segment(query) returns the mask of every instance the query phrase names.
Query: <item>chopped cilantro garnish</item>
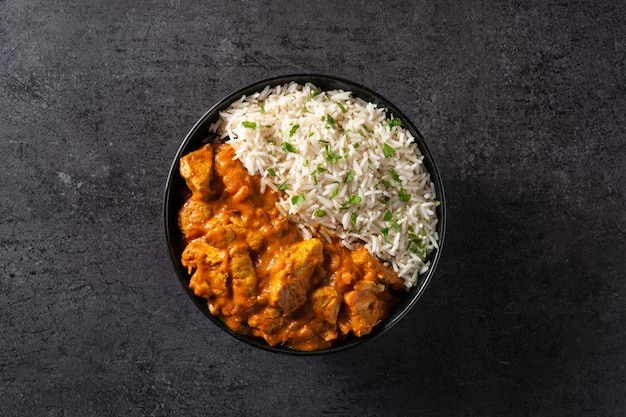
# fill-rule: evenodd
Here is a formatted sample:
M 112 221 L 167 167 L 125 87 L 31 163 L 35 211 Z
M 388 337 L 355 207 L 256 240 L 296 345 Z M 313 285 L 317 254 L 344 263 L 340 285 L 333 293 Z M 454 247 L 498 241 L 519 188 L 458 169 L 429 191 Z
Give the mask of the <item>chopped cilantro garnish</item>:
M 277 175 L 274 169 L 272 168 L 268 168 L 267 171 L 270 176 L 274 177 L 278 176 Z
M 394 118 L 393 114 L 392 116 L 391 114 L 391 119 L 389 120 L 388 125 L 391 129 L 392 128 L 395 126 L 401 126 L 402 124 L 401 120 L 399 119 Z
M 385 228 L 381 229 L 381 232 L 386 242 L 388 238 L 388 236 L 389 228 Z
M 434 203 L 436 207 L 440 206 L 441 205 L 441 201 L 437 200 L 435 200 L 435 203 Z
M 356 142 L 358 143 L 355 143 L 352 145 L 354 149 L 355 149 L 359 148 L 360 144 L 361 143 Z
M 322 217 L 326 216 L 326 212 L 324 210 L 320 209 L 318 210 L 316 210 L 313 214 L 314 217 Z
M 349 171 L 346 175 L 344 179 L 344 183 L 347 183 L 351 182 L 354 178 L 356 174 L 354 171 Z
M 255 122 L 247 121 L 243 121 L 242 124 L 245 127 L 251 129 L 256 129 L 258 126 L 259 125 Z
M 304 203 L 305 199 L 306 198 L 304 193 L 301 193 L 301 194 L 294 196 L 291 199 L 291 203 L 294 205 L 300 205 Z
M 346 210 L 351 205 L 355 205 L 359 204 L 362 200 L 363 199 L 359 196 L 351 196 L 348 200 L 342 203 L 340 207 L 341 210 Z
M 387 210 L 384 214 L 383 219 L 383 221 L 389 221 L 391 220 L 393 215 L 391 211 Z
M 404 189 L 400 189 L 399 192 L 399 197 L 400 201 L 405 203 L 408 202 L 411 198 L 411 194 L 407 194 Z
M 297 153 L 299 153 L 297 149 L 291 144 L 287 142 L 283 142 L 281 146 L 281 149 L 286 152 Z
M 283 184 L 285 183 L 278 185 L 277 188 L 278 190 L 283 191 L 288 189 L 288 188 L 287 184 Z
M 325 119 L 327 126 L 327 127 L 336 129 L 336 126 L 334 118 L 330 115 L 328 114 Z
M 353 196 L 347 201 L 351 204 L 354 205 L 359 204 L 362 200 L 363 199 L 359 196 Z
M 305 167 L 309 165 L 310 161 L 307 159 L 306 158 L 303 162 L 303 167 Z
M 289 132 L 289 137 L 292 137 L 300 126 L 298 124 L 294 124 L 291 128 Z
M 356 225 L 357 219 L 357 215 L 356 213 L 352 213 L 351 216 L 351 223 L 354 227 Z
M 390 223 L 391 225 L 398 234 L 401 230 L 401 226 L 396 222 L 394 221 Z
M 388 158 L 392 157 L 396 153 L 395 149 L 386 143 L 384 143 L 383 148 L 383 154 Z
M 336 162 L 341 159 L 342 159 L 342 156 L 335 153 L 331 150 L 330 144 L 327 143 L 325 146 L 325 150 L 324 155 L 325 159 L 329 161 L 330 162 Z
M 331 200 L 335 198 L 338 193 L 339 189 L 339 187 L 338 187 L 334 189 L 329 196 L 329 200 L 330 198 Z
M 311 94 L 311 98 L 312 98 L 320 94 L 322 92 L 319 90 L 314 90 Z
M 337 104 L 340 109 L 342 113 L 346 113 L 347 110 L 346 109 L 341 103 L 337 103 Z
M 401 182 L 401 180 L 396 171 L 392 168 L 388 170 L 389 175 L 390 175 L 393 180 L 399 183 Z
M 265 102 L 262 102 L 260 108 L 260 110 L 262 114 L 265 113 Z

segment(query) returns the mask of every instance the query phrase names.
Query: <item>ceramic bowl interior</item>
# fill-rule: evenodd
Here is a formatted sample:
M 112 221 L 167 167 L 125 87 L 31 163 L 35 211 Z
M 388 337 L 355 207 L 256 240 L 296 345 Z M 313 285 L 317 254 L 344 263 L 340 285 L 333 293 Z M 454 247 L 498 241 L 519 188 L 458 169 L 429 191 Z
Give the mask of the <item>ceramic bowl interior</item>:
M 446 208 L 444 190 L 439 170 L 421 134 L 411 121 L 393 104 L 379 94 L 366 87 L 351 81 L 333 76 L 313 74 L 292 74 L 279 76 L 252 83 L 230 94 L 218 102 L 199 119 L 184 139 L 175 156 L 167 179 L 164 197 L 164 218 L 166 237 L 169 253 L 179 280 L 187 293 L 199 309 L 216 325 L 237 339 L 256 347 L 274 352 L 298 355 L 316 355 L 337 352 L 366 342 L 384 333 L 401 320 L 414 306 L 425 291 L 435 272 L 443 248 L 446 220 Z M 351 337 L 337 342 L 331 347 L 311 352 L 302 352 L 279 346 L 270 346 L 262 339 L 243 335 L 232 331 L 209 312 L 205 299 L 194 295 L 188 286 L 191 277 L 181 262 L 181 256 L 185 243 L 177 222 L 177 213 L 183 203 L 186 193 L 186 186 L 179 172 L 179 159 L 186 154 L 201 147 L 209 136 L 209 126 L 217 120 L 220 112 L 244 95 L 250 95 L 261 90 L 267 86 L 271 87 L 293 81 L 301 84 L 310 83 L 325 91 L 339 89 L 352 92 L 355 96 L 378 105 L 402 120 L 402 125 L 413 134 L 418 148 L 423 154 L 425 167 L 430 173 L 437 197 L 441 204 L 437 207 L 439 243 L 439 249 L 432 252 L 429 257 L 431 266 L 427 272 L 419 277 L 417 285 L 404 294 L 383 323 L 378 324 L 370 334 L 362 337 Z

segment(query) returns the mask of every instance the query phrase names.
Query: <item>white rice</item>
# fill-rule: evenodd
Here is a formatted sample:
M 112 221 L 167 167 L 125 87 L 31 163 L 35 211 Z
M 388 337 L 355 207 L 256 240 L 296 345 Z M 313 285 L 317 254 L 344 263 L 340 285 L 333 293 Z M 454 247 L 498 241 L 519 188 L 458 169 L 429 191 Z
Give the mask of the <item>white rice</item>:
M 289 83 L 272 88 L 268 86 L 260 92 L 241 98 L 220 114 L 220 118 L 210 129 L 234 147 L 237 157 L 251 174 L 259 174 L 263 177 L 262 188 L 284 189 L 284 197 L 277 201 L 278 210 L 298 225 L 305 238 L 317 237 L 329 240 L 331 235 L 339 237 L 345 247 L 352 248 L 361 241 L 371 253 L 397 272 L 405 282 L 407 289 L 416 284 L 419 274 L 425 273 L 429 267 L 427 256 L 438 244 L 435 190 L 413 137 L 409 131 L 391 122 L 383 109 L 341 90 L 322 91 L 311 84 Z

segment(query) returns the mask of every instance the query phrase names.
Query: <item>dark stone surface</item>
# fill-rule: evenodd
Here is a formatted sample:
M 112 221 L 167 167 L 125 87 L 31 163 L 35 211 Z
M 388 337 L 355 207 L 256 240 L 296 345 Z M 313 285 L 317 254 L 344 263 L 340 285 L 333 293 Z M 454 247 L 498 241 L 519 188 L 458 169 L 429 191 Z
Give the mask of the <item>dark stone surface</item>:
M 0 0 L 0 275 L 0 416 L 182 415 L 537 416 L 621 416 L 626 414 L 626 110 L 626 9 L 625 2 L 453 1 L 339 2 L 281 1 L 263 5 L 250 1 L 229 2 Z M 448 240 L 435 280 L 416 308 L 388 334 L 354 350 L 326 357 L 303 358 L 279 356 L 254 349 L 219 331 L 191 304 L 178 282 L 167 255 L 161 216 L 162 193 L 172 157 L 192 124 L 218 99 L 246 83 L 272 75 L 307 71 L 345 76 L 378 90 L 419 125 L 443 173 L 449 203 Z

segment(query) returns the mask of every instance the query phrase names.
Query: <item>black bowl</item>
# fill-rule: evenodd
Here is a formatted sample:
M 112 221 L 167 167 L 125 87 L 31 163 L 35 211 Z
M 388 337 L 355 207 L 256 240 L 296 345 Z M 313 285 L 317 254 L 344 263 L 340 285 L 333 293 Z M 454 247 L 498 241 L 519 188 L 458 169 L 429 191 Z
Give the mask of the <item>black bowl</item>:
M 191 129 L 183 141 L 175 156 L 168 175 L 164 198 L 164 218 L 167 243 L 173 264 L 179 279 L 185 290 L 200 310 L 204 312 L 209 319 L 223 330 L 238 339 L 258 348 L 279 353 L 306 355 L 316 355 L 342 351 L 373 339 L 387 331 L 402 319 L 414 306 L 425 290 L 433 276 L 440 257 L 444 239 L 446 220 L 446 208 L 443 184 L 436 164 L 421 134 L 413 124 L 397 107 L 377 93 L 368 88 L 351 81 L 333 76 L 314 74 L 292 74 L 274 77 L 252 83 L 230 94 L 221 100 L 203 115 Z M 292 81 L 303 84 L 308 82 L 325 91 L 337 89 L 353 92 L 354 96 L 376 104 L 381 108 L 385 108 L 397 118 L 401 118 L 403 127 L 409 130 L 415 138 L 416 143 L 424 158 L 424 163 L 434 184 L 437 197 L 441 204 L 437 208 L 438 222 L 436 227 L 439 235 L 439 249 L 433 251 L 429 256 L 430 268 L 425 274 L 419 276 L 417 285 L 401 296 L 400 301 L 395 305 L 387 319 L 376 326 L 370 334 L 362 337 L 350 337 L 344 340 L 335 342 L 331 347 L 311 352 L 298 351 L 282 346 L 270 346 L 262 339 L 244 335 L 234 332 L 209 312 L 206 300 L 195 295 L 188 285 L 191 277 L 181 263 L 181 255 L 184 248 L 183 238 L 177 222 L 177 213 L 183 203 L 186 187 L 184 181 L 179 173 L 179 159 L 184 155 L 202 146 L 209 135 L 209 126 L 217 120 L 220 112 L 226 109 L 229 105 L 243 96 L 259 92 L 268 85 L 272 87 Z

